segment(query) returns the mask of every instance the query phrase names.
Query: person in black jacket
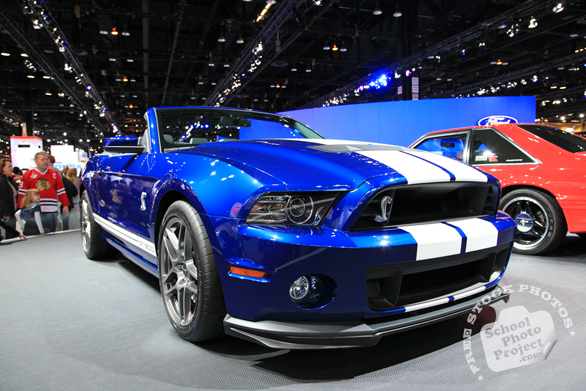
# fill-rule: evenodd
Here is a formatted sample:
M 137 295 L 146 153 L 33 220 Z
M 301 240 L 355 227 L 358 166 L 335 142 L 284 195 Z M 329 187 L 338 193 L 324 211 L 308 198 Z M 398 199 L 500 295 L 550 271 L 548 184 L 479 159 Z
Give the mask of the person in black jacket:
M 79 193 L 76 187 L 66 176 L 62 176 L 64 186 L 70 205 L 70 211 L 74 206 L 73 202 L 73 198 Z M 61 210 L 61 217 L 63 226 L 63 230 L 69 230 L 69 218 L 70 214 L 63 214 L 63 207 L 62 204 L 60 208 Z
M 16 198 L 18 194 L 18 186 L 12 177 L 13 169 L 12 164 L 10 159 L 0 159 L 0 218 L 6 223 L 13 228 L 15 228 L 16 221 L 14 215 L 16 211 Z M 16 237 L 12 231 L 7 231 L 7 238 Z

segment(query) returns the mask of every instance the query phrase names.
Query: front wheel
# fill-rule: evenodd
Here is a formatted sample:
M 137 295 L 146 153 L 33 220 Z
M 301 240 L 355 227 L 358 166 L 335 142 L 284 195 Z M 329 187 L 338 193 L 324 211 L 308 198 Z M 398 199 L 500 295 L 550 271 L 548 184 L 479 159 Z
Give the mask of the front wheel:
M 165 214 L 161 227 L 158 244 L 160 289 L 162 294 L 166 311 L 173 326 L 181 337 L 192 342 L 199 342 L 216 338 L 223 333 L 223 321 L 226 311 L 218 271 L 209 238 L 199 215 L 191 205 L 184 201 L 176 201 L 169 208 Z
M 511 216 L 517 222 L 517 229 L 513 248 L 513 252 L 524 254 L 540 254 L 554 249 L 562 243 L 567 233 L 567 225 L 561 208 L 553 197 L 541 191 L 530 189 L 518 189 L 510 192 L 501 199 L 500 208 Z

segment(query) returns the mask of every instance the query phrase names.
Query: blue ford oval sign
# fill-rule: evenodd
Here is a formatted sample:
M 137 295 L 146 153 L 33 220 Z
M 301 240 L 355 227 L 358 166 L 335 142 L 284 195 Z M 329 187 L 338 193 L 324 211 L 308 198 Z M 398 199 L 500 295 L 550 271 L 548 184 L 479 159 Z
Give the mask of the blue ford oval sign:
M 504 116 L 495 115 L 491 116 L 485 117 L 478 121 L 478 125 L 481 126 L 487 126 L 501 124 L 518 123 L 518 120 L 514 118 L 509 116 Z

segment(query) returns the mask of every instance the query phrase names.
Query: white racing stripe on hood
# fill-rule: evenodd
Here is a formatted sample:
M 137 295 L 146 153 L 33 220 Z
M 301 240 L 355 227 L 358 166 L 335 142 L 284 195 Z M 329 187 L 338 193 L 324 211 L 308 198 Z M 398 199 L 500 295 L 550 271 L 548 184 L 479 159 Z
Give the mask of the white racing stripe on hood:
M 399 151 L 380 150 L 376 151 L 355 151 L 357 153 L 370 158 L 388 166 L 396 171 L 407 179 L 408 184 L 428 183 L 439 182 L 450 182 L 450 176 L 447 172 L 432 164 L 419 158 Z
M 360 141 L 349 140 L 327 139 L 301 138 L 293 138 L 295 139 L 287 138 L 279 139 L 276 140 L 297 141 L 302 141 L 319 144 L 326 145 L 355 145 L 359 144 L 368 145 L 388 145 L 386 144 L 379 143 Z
M 416 156 L 417 156 L 440 166 L 451 172 L 455 177 L 457 182 L 458 181 L 487 182 L 488 178 L 485 174 L 459 161 L 432 153 L 413 150 L 409 150 L 404 152 Z

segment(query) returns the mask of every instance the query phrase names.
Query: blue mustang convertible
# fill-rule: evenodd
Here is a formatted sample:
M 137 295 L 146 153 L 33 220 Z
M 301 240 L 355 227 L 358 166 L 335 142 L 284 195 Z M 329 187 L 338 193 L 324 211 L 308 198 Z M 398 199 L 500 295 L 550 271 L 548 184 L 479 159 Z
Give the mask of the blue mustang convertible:
M 81 211 L 83 248 L 89 259 L 105 258 L 117 250 L 159 279 L 162 296 L 170 322 L 182 338 L 195 342 L 213 339 L 224 333 L 275 348 L 295 349 L 372 346 L 383 336 L 467 313 L 485 296 L 484 305 L 509 297 L 496 288 L 508 263 L 516 226 L 514 221 L 498 209 L 501 188 L 495 178 L 461 162 L 430 153 L 383 144 L 325 139 L 310 128 L 286 116 L 245 110 L 201 107 L 150 108 L 145 115 L 148 125 L 142 137 L 126 136 L 106 139 L 105 153 L 91 157 L 83 173 Z

